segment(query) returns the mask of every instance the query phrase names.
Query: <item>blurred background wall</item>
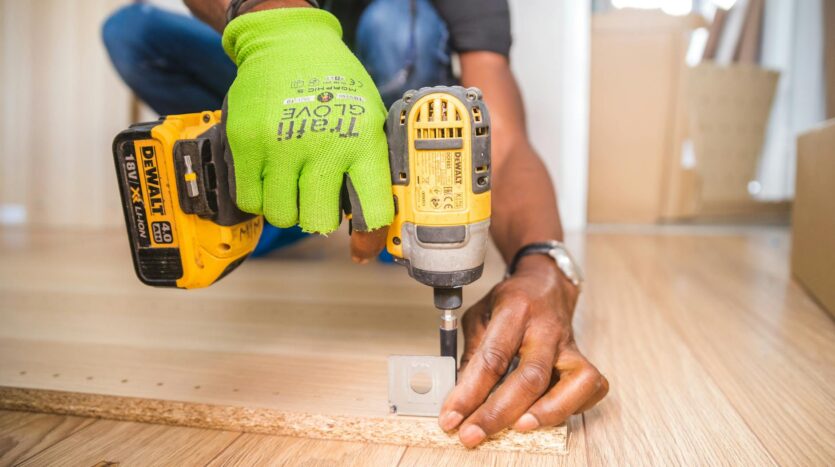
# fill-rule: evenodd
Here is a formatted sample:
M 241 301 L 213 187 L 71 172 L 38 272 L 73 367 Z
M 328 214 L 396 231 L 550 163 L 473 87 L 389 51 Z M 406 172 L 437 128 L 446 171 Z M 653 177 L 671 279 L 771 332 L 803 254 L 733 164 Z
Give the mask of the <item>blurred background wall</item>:
M 794 192 L 795 136 L 824 120 L 826 96 L 832 99 L 832 44 L 833 0 L 571 0 L 510 0 L 514 39 L 511 64 L 521 85 L 531 137 L 557 185 L 564 224 L 570 230 L 592 223 L 635 223 L 688 222 L 719 218 L 735 221 L 773 213 L 786 222 Z M 149 111 L 135 112 L 134 99 L 114 73 L 100 41 L 100 25 L 109 13 L 129 0 L 0 0 L 0 224 L 73 227 L 118 227 L 122 222 L 115 190 L 110 145 L 113 136 L 133 120 L 155 118 Z M 185 12 L 181 0 L 153 0 L 159 5 Z
M 129 124 L 130 93 L 113 72 L 100 39 L 100 25 L 104 18 L 122 2 L 117 0 L 43 0 L 29 1 L 1 0 L 0 5 L 0 149 L 0 222 L 69 227 L 109 227 L 123 223 L 116 193 L 116 185 L 110 145 L 114 135 Z

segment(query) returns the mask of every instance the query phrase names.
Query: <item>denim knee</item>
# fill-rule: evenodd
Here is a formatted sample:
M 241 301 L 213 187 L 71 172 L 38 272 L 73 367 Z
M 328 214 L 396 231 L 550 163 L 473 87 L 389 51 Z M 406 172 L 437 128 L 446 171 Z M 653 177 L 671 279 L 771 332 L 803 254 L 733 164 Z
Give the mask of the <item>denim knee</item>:
M 374 0 L 363 12 L 357 28 L 357 55 L 366 67 L 377 85 L 385 103 L 389 105 L 410 88 L 452 83 L 450 65 L 449 36 L 446 25 L 429 0 L 415 0 L 416 12 L 414 29 L 412 23 L 411 0 Z
M 137 74 L 143 73 L 139 66 L 145 57 L 146 41 L 150 34 L 151 12 L 155 8 L 145 4 L 135 3 L 119 9 L 106 19 L 102 26 L 101 34 L 104 45 L 116 69 L 126 82 L 131 83 Z

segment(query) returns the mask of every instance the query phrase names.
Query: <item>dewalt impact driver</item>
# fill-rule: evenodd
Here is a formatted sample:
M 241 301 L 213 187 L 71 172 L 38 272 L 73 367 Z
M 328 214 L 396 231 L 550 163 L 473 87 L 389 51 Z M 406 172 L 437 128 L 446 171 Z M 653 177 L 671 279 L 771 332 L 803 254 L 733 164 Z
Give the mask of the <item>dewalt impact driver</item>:
M 488 113 L 479 89 L 454 86 L 425 88 L 408 92 L 391 107 L 386 124 L 395 217 L 388 234 L 387 249 L 397 262 L 406 266 L 411 277 L 434 288 L 435 306 L 443 312 L 441 330 L 441 355 L 455 357 L 457 320 L 453 311 L 462 305 L 462 287 L 481 277 L 487 244 L 490 215 L 490 130 Z M 220 111 L 162 117 L 159 121 L 134 125 L 117 135 L 112 148 L 135 272 L 143 284 L 190 289 L 209 286 L 237 267 L 255 248 L 265 221 L 263 217 L 241 212 L 235 204 L 233 163 Z M 345 212 L 350 214 L 350 195 L 343 195 Z

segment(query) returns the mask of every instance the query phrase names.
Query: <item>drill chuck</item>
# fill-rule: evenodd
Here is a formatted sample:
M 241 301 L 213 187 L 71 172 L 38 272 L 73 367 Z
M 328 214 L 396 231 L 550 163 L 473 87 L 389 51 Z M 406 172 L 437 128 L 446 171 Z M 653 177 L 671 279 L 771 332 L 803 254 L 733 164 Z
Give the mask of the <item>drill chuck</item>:
M 434 301 L 435 307 L 440 310 L 454 310 L 460 308 L 462 305 L 462 287 L 436 287 L 433 289 Z

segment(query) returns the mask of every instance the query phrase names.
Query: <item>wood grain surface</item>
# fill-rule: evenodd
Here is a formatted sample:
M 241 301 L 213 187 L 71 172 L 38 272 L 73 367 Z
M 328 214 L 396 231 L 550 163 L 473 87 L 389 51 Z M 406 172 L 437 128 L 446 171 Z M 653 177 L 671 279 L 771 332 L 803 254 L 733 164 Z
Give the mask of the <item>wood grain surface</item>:
M 108 420 L 99 420 L 88 427 L 68 436 L 48 449 L 26 460 L 21 466 L 48 466 L 141 465 L 204 465 L 218 455 L 218 453 L 240 435 L 239 433 L 127 422 L 119 422 Z
M 143 398 L 155 408 L 142 417 L 179 411 L 173 400 L 209 407 L 225 406 L 257 416 L 297 414 L 296 420 L 235 428 L 235 434 L 204 422 L 219 419 L 204 413 L 191 420 L 192 428 L 0 411 L 0 464 L 23 460 L 37 466 L 62 459 L 79 464 L 112 461 L 143 465 L 177 462 L 187 452 L 201 464 L 230 465 L 621 465 L 835 465 L 835 396 L 830 389 L 835 378 L 835 324 L 788 276 L 788 232 L 781 228 L 596 228 L 568 239 L 589 277 L 574 322 L 580 347 L 611 381 L 611 394 L 596 408 L 570 420 L 567 455 L 441 447 L 403 441 L 403 447 L 368 437 L 352 441 L 316 432 L 317 417 L 372 419 L 385 431 L 385 389 L 375 387 L 385 377 L 384 356 L 391 348 L 410 353 L 434 353 L 436 344 L 430 295 L 398 270 L 380 264 L 357 268 L 348 262 L 345 238 L 313 239 L 265 260 L 252 261 L 215 288 L 195 293 L 141 288 L 135 285 L 120 235 L 0 231 L 0 381 L 0 400 L 19 409 L 33 409 L 33 394 L 44 401 L 51 390 L 109 396 L 110 403 Z M 485 281 L 465 292 L 470 304 L 500 276 L 500 266 L 492 255 Z M 309 430 L 320 440 L 272 435 L 288 425 L 312 422 L 293 435 Z M 168 439 L 167 430 L 180 448 L 148 441 L 138 448 L 132 440 Z M 40 409 L 70 413 L 80 406 L 59 405 Z M 9 445 L 34 445 L 8 457 Z M 86 408 L 107 407 L 107 402 L 89 402 Z M 10 427 L 22 425 L 34 428 L 27 432 Z M 145 311 L 141 317 L 132 312 L 135 306 Z M 25 418 L 42 417 L 37 424 Z
M 26 459 L 51 446 L 94 422 L 94 420 L 87 418 L 60 416 L 45 414 L 36 414 L 21 412 L 0 411 L 0 465 L 14 465 Z
M 156 289 L 143 286 L 135 279 L 123 234 L 53 236 L 9 232 L 10 247 L 18 238 L 26 244 L 20 248 L 3 249 L 5 260 L 0 268 L 0 386 L 7 388 L 0 397 L 0 407 L 217 429 L 416 446 L 461 448 L 455 437 L 442 432 L 434 419 L 391 416 L 388 411 L 386 357 L 392 354 L 437 354 L 438 313 L 432 305 L 431 290 L 414 282 L 401 267 L 389 263 L 363 267 L 351 264 L 344 233 L 328 238 L 312 238 L 267 260 L 251 261 L 212 288 L 192 291 Z M 490 439 L 482 449 L 565 454 L 568 428 L 562 426 L 530 433 L 506 431 Z M 484 280 L 465 291 L 468 303 L 485 293 L 501 274 L 501 262 L 494 261 Z

